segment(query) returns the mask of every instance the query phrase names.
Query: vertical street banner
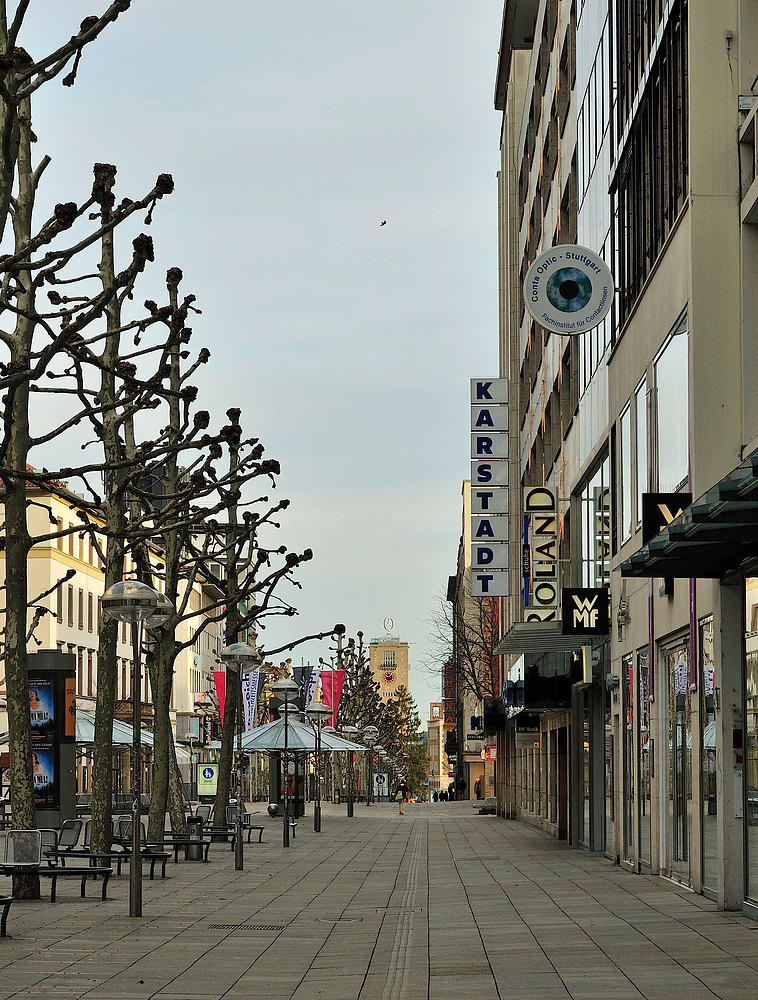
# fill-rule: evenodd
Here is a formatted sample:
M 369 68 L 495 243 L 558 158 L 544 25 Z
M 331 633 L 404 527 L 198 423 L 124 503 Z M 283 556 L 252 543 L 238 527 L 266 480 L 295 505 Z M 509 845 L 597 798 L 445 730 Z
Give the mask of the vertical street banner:
M 321 673 L 321 667 L 314 667 L 311 671 L 310 675 L 306 684 L 305 692 L 304 705 L 306 711 L 312 707 L 315 703 L 319 685 Z
M 253 670 L 247 672 L 242 675 L 242 696 L 244 709 L 245 725 L 246 732 L 251 732 L 255 727 L 256 711 L 260 673 L 260 668 L 258 667 Z
M 226 691 L 226 673 L 223 671 L 214 671 L 213 674 L 220 712 L 220 716 L 222 725 L 224 720 L 225 701 Z
M 345 670 L 324 670 L 321 675 L 321 679 L 324 703 L 331 709 L 333 713 L 328 722 L 329 725 L 335 725 L 345 676 Z

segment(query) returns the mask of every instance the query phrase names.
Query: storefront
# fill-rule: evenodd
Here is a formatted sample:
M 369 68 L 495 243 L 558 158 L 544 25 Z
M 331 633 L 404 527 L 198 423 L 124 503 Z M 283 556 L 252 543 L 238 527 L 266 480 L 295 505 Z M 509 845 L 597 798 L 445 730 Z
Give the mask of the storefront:
M 722 909 L 739 909 L 758 917 L 758 455 L 747 459 L 620 566 L 622 577 L 650 579 L 650 595 L 674 590 L 665 581 L 676 581 L 677 594 L 687 600 L 678 628 L 659 637 L 650 611 L 650 640 L 643 648 L 622 652 L 620 715 L 623 747 L 619 764 L 623 774 L 623 860 L 682 883 L 717 900 Z

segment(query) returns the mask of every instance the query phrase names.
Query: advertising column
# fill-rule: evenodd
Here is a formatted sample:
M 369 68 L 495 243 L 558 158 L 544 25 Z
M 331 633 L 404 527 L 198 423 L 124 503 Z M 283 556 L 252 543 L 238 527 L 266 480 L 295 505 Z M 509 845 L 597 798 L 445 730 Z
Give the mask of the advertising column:
M 63 820 L 76 817 L 76 714 L 75 681 L 76 660 L 74 654 L 49 651 L 29 654 L 29 701 L 32 738 L 32 764 L 37 822 L 39 828 L 59 827 Z

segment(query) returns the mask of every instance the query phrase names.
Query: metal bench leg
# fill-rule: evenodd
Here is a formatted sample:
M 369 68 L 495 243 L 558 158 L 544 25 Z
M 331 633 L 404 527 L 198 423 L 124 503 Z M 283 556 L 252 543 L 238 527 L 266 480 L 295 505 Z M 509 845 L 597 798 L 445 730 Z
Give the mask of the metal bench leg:
M 56 901 L 56 891 L 57 875 L 55 872 L 51 877 L 51 903 Z
M 107 900 L 107 885 L 110 877 L 110 873 L 103 874 L 103 881 L 102 892 L 101 896 L 102 900 Z
M 88 875 L 84 874 L 82 878 L 81 885 L 81 897 L 85 899 L 86 891 L 85 893 L 86 886 L 86 882 Z
M 6 937 L 7 918 L 11 907 L 11 902 L 7 902 L 3 904 L 2 914 L 0 917 L 0 937 Z
M 165 879 L 166 877 L 166 868 L 168 860 L 168 858 L 163 858 L 162 860 L 162 864 L 161 877 Z
M 259 834 L 259 843 L 263 842 L 262 841 L 262 835 L 264 831 L 262 827 L 258 832 Z

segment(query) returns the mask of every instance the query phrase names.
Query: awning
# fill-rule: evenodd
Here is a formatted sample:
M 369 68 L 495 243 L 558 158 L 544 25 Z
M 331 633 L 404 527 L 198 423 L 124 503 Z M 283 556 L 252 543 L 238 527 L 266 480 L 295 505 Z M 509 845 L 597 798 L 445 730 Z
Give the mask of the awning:
M 242 750 L 249 752 L 276 752 L 284 750 L 284 719 L 280 719 L 242 734 Z M 304 723 L 291 718 L 288 723 L 287 740 L 288 751 L 294 752 L 305 751 L 314 751 L 316 747 L 316 729 L 308 723 Z M 365 751 L 367 747 L 341 738 L 332 733 L 321 732 L 321 746 L 323 751 L 339 750 Z M 220 740 L 210 744 L 210 749 L 219 749 L 221 745 Z
M 494 649 L 494 655 L 554 652 L 572 652 L 583 646 L 591 644 L 591 638 L 563 635 L 561 623 L 556 622 L 515 622 Z
M 638 551 L 620 565 L 621 576 L 628 577 L 721 578 L 726 574 L 744 569 L 758 560 L 758 451 L 741 463 L 737 468 L 690 505 L 684 512 Z

